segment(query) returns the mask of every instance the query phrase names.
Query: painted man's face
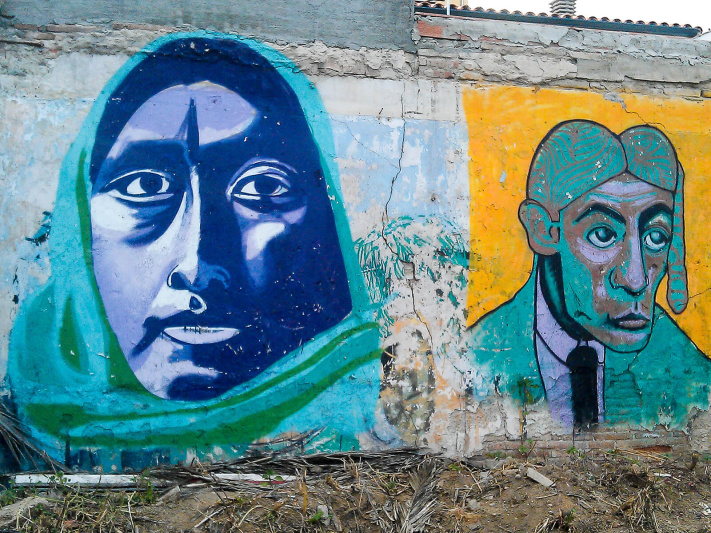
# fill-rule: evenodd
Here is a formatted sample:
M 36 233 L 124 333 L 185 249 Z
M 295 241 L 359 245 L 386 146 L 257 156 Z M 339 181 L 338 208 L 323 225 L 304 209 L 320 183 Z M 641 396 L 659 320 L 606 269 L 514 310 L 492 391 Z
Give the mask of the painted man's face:
M 626 174 L 605 182 L 569 204 L 561 213 L 561 234 L 559 245 L 565 303 L 568 314 L 596 339 L 612 349 L 621 352 L 638 351 L 646 345 L 652 330 L 655 295 L 667 268 L 667 257 L 672 234 L 673 194 Z
M 108 319 L 133 372 L 147 390 L 163 398 L 199 400 L 214 397 L 264 371 L 267 367 L 320 332 L 339 322 L 350 311 L 351 302 L 334 220 L 316 148 L 303 121 L 294 120 L 292 104 L 276 103 L 270 110 L 259 109 L 235 92 L 209 81 L 165 89 L 144 102 L 128 120 L 98 172 L 91 198 L 92 247 L 95 275 Z

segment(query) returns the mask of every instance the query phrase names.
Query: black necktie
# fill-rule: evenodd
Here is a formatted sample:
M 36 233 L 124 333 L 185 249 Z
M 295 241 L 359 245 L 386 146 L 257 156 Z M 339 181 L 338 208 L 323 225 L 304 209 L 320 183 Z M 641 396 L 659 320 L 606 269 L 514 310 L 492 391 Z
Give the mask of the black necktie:
M 598 423 L 597 365 L 598 366 L 597 352 L 591 346 L 578 346 L 570 352 L 566 363 L 570 371 L 574 425 L 578 427 Z

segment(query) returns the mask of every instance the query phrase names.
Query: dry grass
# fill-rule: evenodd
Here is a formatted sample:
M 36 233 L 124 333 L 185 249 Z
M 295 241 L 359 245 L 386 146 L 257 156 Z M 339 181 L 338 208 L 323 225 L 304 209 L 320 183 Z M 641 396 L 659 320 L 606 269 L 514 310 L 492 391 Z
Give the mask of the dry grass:
M 41 494 L 49 503 L 17 517 L 9 530 L 27 532 L 206 532 L 305 532 L 466 533 L 535 532 L 635 532 L 650 531 L 659 533 L 711 531 L 711 520 L 703 505 L 711 503 L 711 480 L 707 461 L 630 451 L 599 454 L 593 457 L 575 453 L 558 467 L 532 456 L 487 461 L 488 468 L 483 468 L 482 461 L 453 461 L 403 450 L 379 453 L 325 454 L 305 457 L 249 458 L 229 463 L 162 468 L 152 471 L 140 490 L 112 492 L 70 488 L 59 482 L 47 493 Z M 246 472 L 262 474 L 263 482 L 226 481 L 215 478 L 217 472 Z M 557 483 L 547 489 L 525 477 L 525 469 L 532 465 Z M 159 481 L 175 487 L 156 500 L 153 486 Z M 14 493 L 6 491 L 0 497 L 9 503 Z M 14 498 L 27 496 L 30 492 L 15 490 Z M 296 476 L 295 481 L 283 482 L 281 476 Z

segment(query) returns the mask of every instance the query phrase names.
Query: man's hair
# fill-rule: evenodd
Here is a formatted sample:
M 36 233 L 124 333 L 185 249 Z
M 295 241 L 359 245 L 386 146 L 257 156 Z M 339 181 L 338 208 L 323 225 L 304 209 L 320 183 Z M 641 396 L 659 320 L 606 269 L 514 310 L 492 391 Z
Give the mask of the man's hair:
M 673 230 L 668 259 L 668 281 L 667 300 L 674 313 L 681 313 L 687 305 L 688 294 L 684 252 L 683 191 L 684 172 L 671 142 L 659 129 L 645 125 L 632 127 L 617 135 L 598 123 L 584 120 L 574 120 L 559 124 L 550 131 L 539 145 L 532 160 L 527 180 L 527 200 L 537 203 L 546 209 L 550 216 L 557 219 L 559 212 L 573 201 L 606 181 L 625 173 L 672 193 L 674 201 Z

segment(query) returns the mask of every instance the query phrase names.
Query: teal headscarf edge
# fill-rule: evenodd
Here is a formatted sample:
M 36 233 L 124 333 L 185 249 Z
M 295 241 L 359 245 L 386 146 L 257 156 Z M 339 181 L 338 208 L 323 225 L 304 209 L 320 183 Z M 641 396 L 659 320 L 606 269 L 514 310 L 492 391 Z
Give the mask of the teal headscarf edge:
M 153 41 L 129 59 L 108 82 L 95 102 L 68 154 L 62 166 L 61 175 L 65 176 L 67 171 L 76 167 L 74 162 L 80 163 L 82 149 L 86 155 L 83 166 L 85 176 L 89 176 L 90 156 L 94 142 L 94 135 L 108 99 L 128 74 L 148 55 L 173 40 L 195 38 L 211 38 L 230 39 L 246 45 L 269 61 L 297 95 L 308 124 L 319 149 L 322 167 L 327 170 L 325 177 L 348 278 L 354 313 L 368 311 L 372 306 L 365 289 L 365 281 L 353 247 L 353 241 L 342 201 L 338 167 L 335 162 L 336 155 L 330 120 L 319 94 L 314 85 L 291 60 L 265 44 L 250 38 L 208 31 L 172 33 Z M 58 191 L 54 215 L 61 222 L 72 209 L 72 203 L 75 199 L 74 191 Z M 50 259 L 52 263 L 60 259 L 61 252 L 53 248 L 56 241 L 64 242 L 73 235 L 74 231 L 62 226 L 52 228 L 53 243 L 50 248 Z M 60 202 L 60 193 L 69 193 L 64 195 L 69 202 L 68 206 Z M 87 199 L 91 193 L 89 180 L 85 180 Z
M 11 335 L 7 376 L 14 399 L 20 408 L 37 400 L 52 400 L 53 391 L 34 391 L 35 382 L 25 379 L 47 354 L 37 354 L 34 347 L 60 341 L 59 332 L 66 328 L 66 314 L 71 314 L 80 331 L 69 331 L 76 342 L 72 347 L 65 347 L 77 361 L 73 368 L 63 365 L 63 379 L 72 390 L 66 390 L 67 395 L 88 395 L 86 402 L 113 378 L 109 350 L 114 339 L 104 312 L 93 275 L 89 221 L 90 182 L 88 178 L 95 133 L 107 101 L 126 76 L 148 56 L 173 39 L 212 38 L 238 41 L 261 55 L 275 68 L 296 94 L 319 150 L 351 293 L 352 311 L 341 323 L 310 342 L 312 349 L 295 351 L 273 367 L 270 375 L 291 370 L 304 365 L 309 356 L 328 347 L 351 369 L 357 360 L 375 359 L 378 354 L 377 324 L 373 323 L 373 311 L 355 251 L 340 191 L 330 119 L 315 87 L 292 61 L 268 46 L 252 39 L 217 32 L 199 31 L 175 33 L 157 39 L 130 58 L 108 82 L 96 100 L 62 163 L 50 242 L 51 275 L 44 287 L 23 302 Z M 366 358 L 349 357 L 346 349 L 350 338 L 361 354 L 368 353 Z M 158 401 L 145 391 L 136 390 L 135 401 L 152 403 Z M 204 409 L 220 401 L 189 402 Z M 61 357 L 62 346 L 50 346 L 53 356 Z M 57 361 L 44 361 L 48 368 L 37 372 L 50 372 Z M 244 392 L 244 387 L 237 387 L 228 397 Z M 77 397 L 68 403 L 82 404 Z M 40 321 L 38 311 L 45 311 Z

